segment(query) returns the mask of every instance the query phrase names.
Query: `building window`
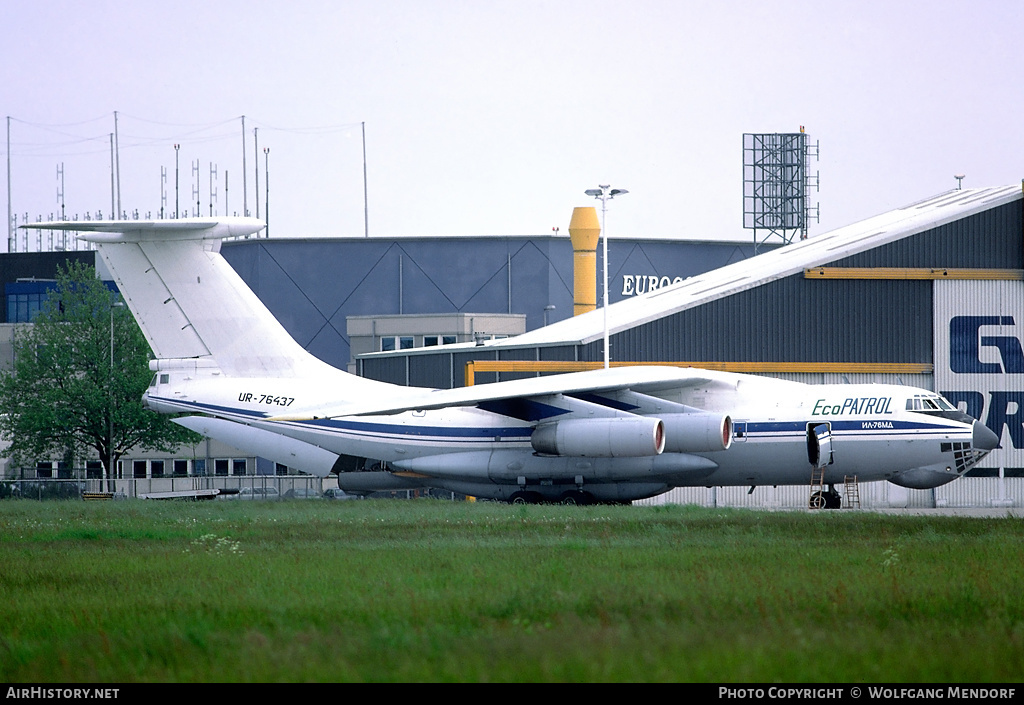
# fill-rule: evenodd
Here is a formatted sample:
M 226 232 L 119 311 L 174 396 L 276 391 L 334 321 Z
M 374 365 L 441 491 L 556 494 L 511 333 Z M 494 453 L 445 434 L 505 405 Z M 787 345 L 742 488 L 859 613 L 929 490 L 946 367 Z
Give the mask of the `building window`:
M 173 461 L 173 476 L 187 476 L 188 472 L 188 461 L 179 459 Z
M 103 467 L 101 462 L 97 460 L 91 460 L 86 462 L 86 479 L 102 479 Z
M 288 466 L 280 463 L 275 463 L 275 474 L 279 476 L 284 476 L 288 474 Z
M 150 462 L 150 467 L 151 477 L 163 477 L 165 464 L 163 460 L 154 460 Z
M 389 351 L 411 349 L 414 347 L 414 338 L 411 336 L 386 336 L 381 338 L 381 351 Z
M 36 466 L 36 478 L 53 478 L 52 466 L 52 462 L 39 462 Z
M 432 346 L 453 344 L 457 342 L 457 337 L 454 335 L 429 335 L 424 337 L 424 346 L 427 347 Z
M 226 459 L 215 459 L 215 474 L 219 476 L 227 476 L 229 467 L 229 461 Z
M 146 478 L 146 460 L 134 460 L 132 463 L 132 468 L 133 478 Z
M 246 466 L 247 464 L 245 459 L 233 459 L 232 462 L 232 474 L 238 476 L 246 474 Z
M 47 299 L 47 294 L 39 293 L 30 293 L 26 294 L 11 294 L 7 295 L 7 323 L 26 323 L 33 322 L 40 311 L 43 303 Z

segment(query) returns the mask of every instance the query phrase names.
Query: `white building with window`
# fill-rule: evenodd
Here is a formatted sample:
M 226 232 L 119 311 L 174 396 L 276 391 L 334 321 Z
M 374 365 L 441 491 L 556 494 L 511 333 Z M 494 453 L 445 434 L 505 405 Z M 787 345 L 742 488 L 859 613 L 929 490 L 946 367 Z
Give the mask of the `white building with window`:
M 526 332 L 526 314 L 514 314 L 450 313 L 452 314 L 418 315 L 349 316 L 346 320 L 352 358 L 349 364 L 349 371 L 355 374 L 355 356 L 363 353 L 404 350 L 511 337 Z

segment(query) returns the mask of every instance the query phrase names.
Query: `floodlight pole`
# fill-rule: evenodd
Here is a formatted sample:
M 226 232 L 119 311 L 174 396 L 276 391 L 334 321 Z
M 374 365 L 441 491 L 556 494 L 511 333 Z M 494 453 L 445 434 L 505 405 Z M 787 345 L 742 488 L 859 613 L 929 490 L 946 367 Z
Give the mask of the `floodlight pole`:
M 179 199 L 179 154 L 180 144 L 174 144 L 175 156 L 175 212 L 174 217 L 175 219 L 179 218 L 179 210 L 180 206 Z
M 600 185 L 598 189 L 587 189 L 585 194 L 596 198 L 602 202 L 602 222 L 601 222 L 603 249 L 603 324 L 604 330 L 603 334 L 604 346 L 604 368 L 608 369 L 610 365 L 610 349 L 608 315 L 609 296 L 608 291 L 608 244 L 605 224 L 606 208 L 606 202 L 616 196 L 628 193 L 626 189 L 611 189 L 609 185 Z
M 265 187 L 266 191 L 265 198 L 265 237 L 269 238 L 269 151 L 269 147 L 265 147 L 263 151 L 265 156 Z

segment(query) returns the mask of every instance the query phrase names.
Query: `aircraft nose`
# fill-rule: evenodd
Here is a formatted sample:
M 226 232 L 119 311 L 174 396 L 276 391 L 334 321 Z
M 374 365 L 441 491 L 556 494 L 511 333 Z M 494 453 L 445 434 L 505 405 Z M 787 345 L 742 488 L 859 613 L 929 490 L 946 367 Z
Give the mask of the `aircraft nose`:
M 989 451 L 995 449 L 999 444 L 999 439 L 994 432 L 985 425 L 976 420 L 973 424 L 973 433 L 972 444 L 975 449 Z

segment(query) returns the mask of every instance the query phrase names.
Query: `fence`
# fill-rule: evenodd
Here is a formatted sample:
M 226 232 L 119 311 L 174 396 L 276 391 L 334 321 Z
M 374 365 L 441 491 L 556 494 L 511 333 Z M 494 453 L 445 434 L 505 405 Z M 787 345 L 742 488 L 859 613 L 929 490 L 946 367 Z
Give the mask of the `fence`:
M 861 509 L 909 508 L 913 509 L 942 508 L 999 508 L 1024 507 L 1024 477 L 965 477 L 934 489 L 924 490 L 911 490 L 885 482 L 861 483 L 859 489 Z M 641 504 L 696 504 L 713 507 L 735 507 L 755 509 L 784 509 L 807 508 L 811 490 L 809 486 L 766 486 L 757 486 L 753 491 L 743 487 L 699 487 L 677 488 L 651 499 L 643 500 Z M 837 484 L 836 489 L 842 494 L 843 487 Z
M 250 475 L 246 476 L 205 476 L 123 479 L 109 481 L 97 479 L 41 479 L 0 481 L 0 498 L 51 499 L 81 499 L 93 495 L 118 498 L 169 498 L 176 495 L 182 498 L 219 497 L 224 499 L 241 498 L 284 499 L 322 497 L 326 491 L 337 489 L 337 479 L 298 475 Z M 967 477 L 932 490 L 909 490 L 883 482 L 863 483 L 860 489 L 861 505 L 863 509 L 957 507 L 968 508 L 1024 507 L 1024 478 L 1003 478 Z M 696 504 L 704 506 L 737 507 L 756 509 L 798 509 L 807 507 L 810 490 L 809 486 L 761 486 L 752 492 L 743 487 L 677 488 L 637 504 Z M 454 500 L 463 496 L 444 491 L 423 489 L 373 493 L 374 497 L 411 498 L 425 496 Z
M 312 476 L 213 476 L 209 477 L 178 477 L 105 480 L 97 479 L 51 479 L 11 480 L 0 482 L 0 498 L 55 499 L 103 498 L 174 498 L 251 497 L 291 499 L 322 496 L 325 490 L 336 487 L 336 483 Z
M 282 500 L 320 498 L 337 491 L 337 481 L 335 477 L 324 478 L 302 475 L 248 475 L 244 476 L 194 476 L 105 480 L 99 479 L 56 479 L 0 480 L 0 499 L 153 499 L 251 499 Z M 408 499 L 427 496 L 444 499 L 463 497 L 450 492 L 423 489 L 380 492 L 370 496 Z

